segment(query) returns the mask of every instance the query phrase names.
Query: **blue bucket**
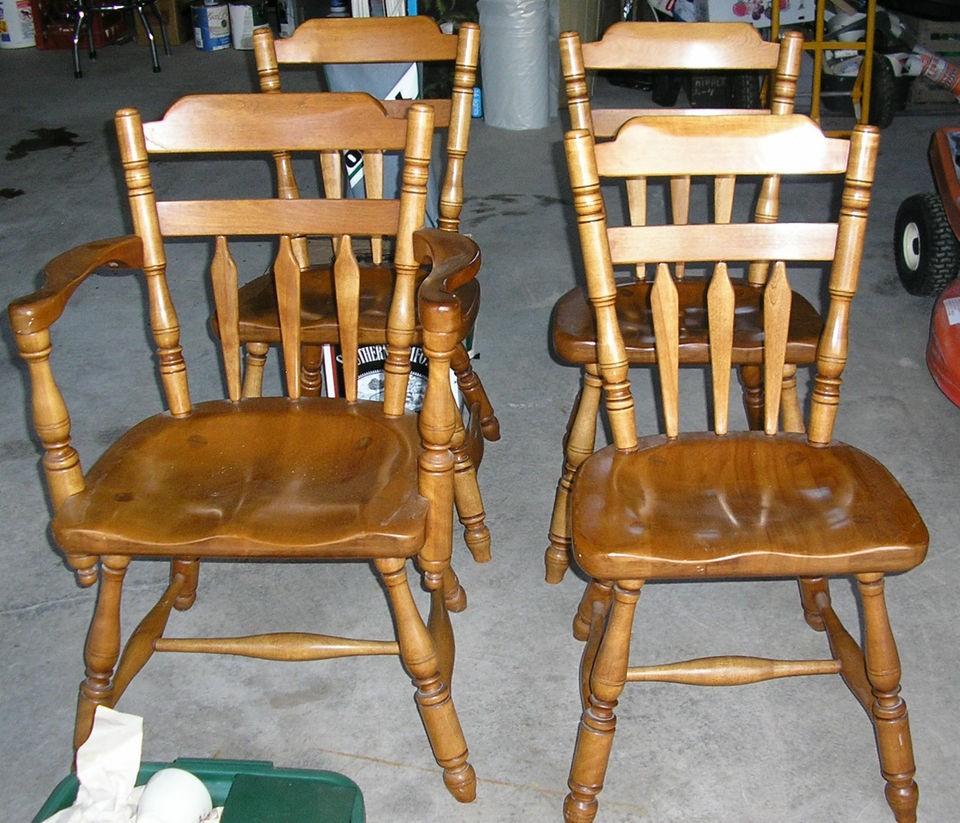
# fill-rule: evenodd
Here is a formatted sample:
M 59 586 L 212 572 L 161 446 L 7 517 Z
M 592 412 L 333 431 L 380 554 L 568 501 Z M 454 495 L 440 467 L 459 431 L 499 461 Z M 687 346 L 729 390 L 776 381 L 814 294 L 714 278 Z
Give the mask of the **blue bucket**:
M 197 48 L 206 51 L 213 51 L 231 48 L 231 35 L 229 9 L 228 4 L 221 2 L 210 4 L 196 2 L 191 5 L 191 11 L 194 33 L 195 44 Z

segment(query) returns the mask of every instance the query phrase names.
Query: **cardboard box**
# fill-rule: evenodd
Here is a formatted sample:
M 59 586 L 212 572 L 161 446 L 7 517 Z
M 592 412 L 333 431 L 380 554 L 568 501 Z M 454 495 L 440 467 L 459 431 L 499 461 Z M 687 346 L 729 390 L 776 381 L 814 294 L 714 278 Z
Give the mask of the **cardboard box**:
M 157 0 L 156 7 L 160 14 L 166 29 L 168 40 L 171 46 L 193 41 L 194 37 L 190 8 L 190 0 Z M 160 30 L 155 17 L 149 9 L 145 9 L 145 14 L 150 24 L 158 49 L 162 51 L 162 39 Z M 136 29 L 136 41 L 144 45 L 148 42 L 146 35 L 138 16 L 134 14 Z
M 896 11 L 897 17 L 915 33 L 919 45 L 939 55 L 952 64 L 960 65 L 960 21 L 932 21 L 914 17 L 901 11 Z M 958 106 L 956 97 L 948 90 L 938 86 L 922 77 L 916 77 L 909 81 L 909 91 L 907 99 L 907 107 L 916 109 L 925 114 L 940 109 L 956 111 Z
M 771 26 L 771 3 L 777 0 L 652 0 L 652 5 L 658 10 L 685 22 L 707 21 L 712 22 L 747 22 L 759 28 Z M 815 0 L 780 0 L 780 25 L 789 25 L 813 21 L 816 13 Z

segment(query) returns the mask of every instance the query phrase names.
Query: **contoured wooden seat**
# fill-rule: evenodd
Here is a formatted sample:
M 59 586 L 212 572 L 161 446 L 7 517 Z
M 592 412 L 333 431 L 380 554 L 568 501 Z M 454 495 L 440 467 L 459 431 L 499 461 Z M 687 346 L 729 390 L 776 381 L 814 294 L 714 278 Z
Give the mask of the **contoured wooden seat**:
M 82 246 L 52 260 L 40 290 L 11 304 L 8 310 L 20 351 L 30 367 L 35 427 L 45 449 L 44 464 L 53 507 L 52 534 L 82 586 L 100 585 L 85 651 L 86 676 L 80 687 L 74 745 L 88 738 L 96 705 L 112 706 L 155 651 L 208 652 L 289 661 L 361 655 L 398 654 L 416 687 L 416 703 L 449 791 L 461 802 L 475 797 L 475 778 L 449 690 L 454 652 L 447 602 L 463 605 L 462 591 L 450 567 L 454 473 L 452 443 L 459 417 L 448 374 L 461 323 L 456 290 L 477 274 L 480 256 L 473 242 L 452 232 L 419 229 L 423 222 L 434 109 L 414 104 L 405 118 L 389 117 L 378 101 L 364 94 L 241 95 L 186 96 L 172 106 L 161 121 L 143 124 L 136 109 L 121 109 L 115 119 L 135 234 Z M 142 270 L 166 409 L 119 436 L 86 474 L 70 441 L 70 418 L 51 369 L 51 328 L 88 275 L 104 268 Z M 172 609 L 189 609 L 197 596 L 202 560 L 369 560 L 382 581 L 396 625 L 395 638 L 359 639 L 304 632 L 261 634 L 215 638 L 169 638 L 165 629 Z M 308 234 L 336 236 L 341 343 L 356 348 L 358 275 L 352 237 L 389 232 L 396 237 L 384 401 L 357 401 L 356 370 L 346 369 L 346 398 L 305 397 L 300 390 L 301 317 L 299 288 L 304 265 L 294 239 Z M 333 151 L 355 143 L 404 153 L 404 186 L 399 198 L 378 200 L 277 199 L 272 192 L 214 200 L 203 187 L 200 199 L 160 199 L 154 191 L 153 159 L 177 157 L 195 167 L 177 182 L 206 181 L 210 158 L 260 156 L 272 167 L 271 153 Z M 277 241 L 274 263 L 285 368 L 286 397 L 242 397 L 238 317 L 238 265 L 231 251 L 232 239 L 252 237 Z M 167 239 L 195 238 L 201 272 L 215 249 L 208 273 L 216 303 L 227 398 L 197 402 L 189 392 L 178 317 L 167 285 Z M 121 648 L 120 599 L 126 570 L 138 558 L 170 559 L 170 586 Z M 429 361 L 428 386 L 420 414 L 404 410 L 411 342 L 421 338 Z M 431 597 L 430 620 L 424 623 L 407 580 L 410 559 L 415 561 Z M 348 568 L 323 563 L 326 572 Z
M 318 18 L 304 21 L 290 38 L 275 40 L 268 27 L 254 32 L 254 49 L 261 92 L 280 92 L 280 67 L 322 67 L 330 64 L 449 63 L 453 68 L 451 97 L 424 100 L 435 108 L 437 129 L 446 129 L 445 157 L 433 160 L 443 168 L 437 224 L 442 230 L 458 231 L 462 209 L 464 162 L 468 150 L 472 102 L 479 56 L 480 28 L 474 23 L 464 23 L 456 35 L 443 34 L 434 20 L 421 16 L 379 18 Z M 312 394 L 320 389 L 319 346 L 337 339 L 329 266 L 316 264 L 305 274 L 303 292 L 305 361 L 304 366 L 304 389 Z M 256 392 L 266 345 L 279 342 L 276 303 L 268 274 L 240 290 L 241 341 L 249 347 L 248 376 L 250 394 Z M 499 440 L 499 424 L 483 385 L 473 370 L 464 342 L 474 325 L 480 306 L 480 283 L 473 281 L 461 288 L 462 321 L 461 340 L 456 349 L 453 364 L 461 391 L 486 440 Z M 371 258 L 362 267 L 363 304 L 360 316 L 362 345 L 382 344 L 393 280 L 383 261 L 382 242 L 374 237 Z M 367 197 L 383 197 L 384 157 L 367 150 L 363 157 L 363 173 Z M 323 184 L 328 197 L 342 196 L 343 170 L 339 154 L 326 153 L 321 157 Z M 299 190 L 291 165 L 281 156 L 277 157 L 281 197 L 297 197 Z M 411 100 L 395 99 L 383 101 L 389 113 L 402 117 Z M 471 444 L 476 463 L 482 455 L 482 441 Z
M 570 131 L 565 144 L 590 299 L 598 330 L 599 371 L 614 443 L 585 458 L 573 480 L 571 509 L 574 562 L 590 579 L 573 624 L 576 637 L 586 640 L 581 667 L 583 710 L 564 809 L 566 821 L 593 821 L 613 741 L 616 707 L 627 682 L 665 681 L 696 685 L 736 685 L 805 674 L 840 674 L 873 721 L 887 800 L 898 821 L 913 821 L 918 797 L 906 707 L 900 695 L 900 666 L 884 603 L 884 575 L 906 571 L 923 561 L 929 539 L 920 515 L 896 480 L 875 458 L 832 438 L 848 346 L 851 305 L 857 286 L 879 135 L 873 127 L 857 126 L 850 141 L 826 138 L 812 120 L 803 116 L 642 117 L 627 122 L 612 141 L 596 143 L 586 130 Z M 648 581 L 718 581 L 729 578 L 748 580 L 798 578 L 803 612 L 810 627 L 827 633 L 831 655 L 818 661 L 725 655 L 651 666 L 630 666 L 632 625 L 640 592 Z M 819 198 L 800 188 L 791 190 L 790 214 L 781 223 L 621 227 L 608 224 L 600 181 L 638 176 L 709 175 L 773 175 L 792 177 L 843 178 L 838 210 L 833 186 Z M 791 311 L 789 267 L 793 278 L 818 276 L 822 264 L 829 265 L 829 304 L 818 343 L 806 433 L 780 431 L 778 420 Z M 764 430 L 736 431 L 729 418 L 729 399 L 737 307 L 730 269 L 766 260 L 771 270 L 762 287 Z M 634 402 L 642 393 L 630 380 L 630 361 L 616 301 L 616 269 L 638 265 L 656 266 L 651 298 L 659 385 L 655 392 L 664 425 L 663 433 L 642 434 Z M 681 344 L 678 286 L 671 272 L 678 263 L 710 267 L 707 313 L 713 430 L 691 428 L 689 410 L 681 414 Z M 863 646 L 842 626 L 831 605 L 828 578 L 853 575 L 861 598 Z M 811 222 L 811 200 L 835 210 L 833 222 Z M 717 801 L 724 809 L 736 800 Z
M 763 41 L 754 27 L 746 23 L 675 23 L 627 22 L 612 25 L 597 42 L 583 44 L 575 31 L 560 35 L 560 50 L 571 128 L 591 131 L 598 140 L 611 138 L 629 117 L 663 112 L 657 109 L 598 109 L 591 105 L 587 83 L 587 70 L 693 70 L 758 71 L 768 75 L 769 113 L 792 114 L 804 38 L 797 32 L 787 33 L 780 44 Z M 582 367 L 582 387 L 573 408 L 564 445 L 564 467 L 558 484 L 545 559 L 547 581 L 560 582 L 567 568 L 570 543 L 568 494 L 575 469 L 595 448 L 597 415 L 600 401 L 595 326 L 584 287 L 577 287 L 564 294 L 554 307 L 551 335 L 554 352 L 563 362 Z M 737 313 L 732 362 L 740 374 L 746 407 L 755 428 L 760 426 L 762 407 L 759 340 L 762 336 L 759 301 L 764 266 L 754 266 L 734 284 Z M 634 277 L 624 276 L 615 299 L 630 363 L 647 366 L 655 362 L 648 273 L 639 268 Z M 795 431 L 801 426 L 793 383 L 794 365 L 812 363 L 821 322 L 818 313 L 804 296 L 795 293 L 789 337 L 784 426 Z M 705 319 L 706 282 L 700 277 L 686 277 L 682 263 L 676 270 L 681 320 L 681 364 L 706 364 L 709 350 Z M 669 179 L 670 221 L 681 225 L 691 220 L 691 178 L 681 175 Z M 630 221 L 637 226 L 657 219 L 648 213 L 647 181 L 631 177 L 623 182 Z M 775 174 L 762 181 L 755 208 L 756 222 L 773 222 L 778 218 L 779 178 Z M 731 179 L 716 179 L 706 193 L 715 223 L 731 220 Z M 672 114 L 695 116 L 711 112 L 705 109 L 673 109 Z

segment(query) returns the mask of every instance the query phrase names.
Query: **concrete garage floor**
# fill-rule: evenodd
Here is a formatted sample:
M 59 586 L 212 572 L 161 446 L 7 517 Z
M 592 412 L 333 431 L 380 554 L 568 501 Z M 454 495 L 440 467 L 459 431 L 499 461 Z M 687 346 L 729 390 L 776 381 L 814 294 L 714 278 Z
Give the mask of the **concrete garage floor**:
M 471 608 L 453 618 L 459 646 L 454 693 L 480 783 L 477 802 L 461 807 L 445 792 L 417 718 L 409 684 L 395 660 L 385 658 L 296 665 L 173 655 L 155 657 L 118 706 L 145 717 L 144 760 L 189 756 L 271 760 L 279 766 L 338 770 L 360 783 L 371 821 L 542 821 L 558 819 L 578 719 L 577 672 L 580 648 L 568 628 L 583 583 L 572 573 L 556 588 L 543 583 L 542 560 L 564 428 L 579 376 L 550 358 L 547 331 L 552 303 L 580 277 L 557 118 L 544 131 L 510 132 L 475 121 L 468 164 L 464 225 L 484 250 L 484 305 L 479 324 L 477 367 L 496 405 L 504 438 L 488 447 L 481 474 L 495 557 L 491 565 L 475 566 L 457 541 L 455 559 Z M 960 413 L 938 392 L 923 363 L 932 299 L 911 297 L 898 284 L 890 245 L 894 215 L 904 196 L 933 188 L 925 156 L 930 133 L 956 118 L 901 116 L 885 130 L 837 435 L 882 459 L 912 495 L 931 529 L 931 551 L 924 566 L 888 584 L 889 608 L 901 653 L 921 790 L 920 818 L 931 823 L 957 819 L 958 722 L 949 695 L 957 677 L 960 642 L 955 592 L 960 514 L 952 491 L 960 458 Z M 599 819 L 603 821 L 887 821 L 870 724 L 839 679 L 818 677 L 717 691 L 654 684 L 627 688 Z M 127 232 L 129 221 L 110 120 L 116 108 L 136 105 L 149 120 L 186 92 L 253 90 L 252 54 L 245 52 L 204 53 L 184 44 L 152 75 L 145 46 L 105 47 L 80 81 L 73 80 L 69 52 L 0 51 L 0 147 L 27 144 L 0 162 L 0 189 L 15 196 L 0 200 L 0 303 L 33 290 L 45 260 L 77 243 Z M 50 543 L 37 444 L 29 423 L 23 371 L 5 323 L 5 354 L 0 362 L 0 553 L 0 683 L 0 820 L 28 821 L 69 767 L 76 688 L 82 674 L 81 650 L 95 592 L 78 588 Z M 120 429 L 160 408 L 136 279 L 98 277 L 82 291 L 67 318 L 56 362 L 76 422 L 75 439 L 87 467 Z M 794 583 L 648 586 L 640 605 L 635 647 L 654 659 L 714 652 L 820 656 L 824 641 L 803 624 Z M 279 627 L 330 628 L 329 614 L 343 634 L 390 629 L 374 577 L 361 567 L 340 576 L 327 568 L 207 565 L 197 607 L 175 619 L 175 630 Z M 208 310 L 199 272 L 171 275 L 184 325 L 198 329 L 186 342 L 198 397 L 219 391 L 216 361 L 202 324 Z M 166 577 L 163 564 L 141 564 L 128 575 L 124 614 L 137 621 Z M 43 128 L 72 131 L 71 145 L 48 148 L 30 144 Z M 843 583 L 834 588 L 842 616 L 856 610 Z M 597 97 L 630 95 L 640 95 L 598 84 Z M 211 168 L 210 188 L 230 186 Z M 789 650 L 768 641 L 788 636 Z M 370 601 L 366 614 L 346 609 Z

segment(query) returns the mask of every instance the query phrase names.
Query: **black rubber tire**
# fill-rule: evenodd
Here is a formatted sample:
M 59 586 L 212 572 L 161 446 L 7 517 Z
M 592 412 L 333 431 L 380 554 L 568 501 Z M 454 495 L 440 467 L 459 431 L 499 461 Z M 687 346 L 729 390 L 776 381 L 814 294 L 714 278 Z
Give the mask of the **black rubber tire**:
M 874 52 L 873 56 L 870 98 L 869 123 L 882 129 L 888 127 L 893 121 L 897 108 L 897 78 L 892 65 L 886 57 Z
M 822 110 L 845 115 L 854 115 L 852 93 L 856 77 L 850 76 L 835 75 L 825 71 L 821 73 L 821 96 L 820 101 Z
M 762 81 L 759 74 L 754 72 L 731 72 L 728 81 L 733 108 L 744 109 L 762 109 L 761 90 Z
M 960 245 L 947 219 L 941 200 L 938 195 L 931 193 L 915 194 L 904 200 L 898 210 L 895 223 L 894 252 L 898 274 L 905 289 L 913 295 L 936 295 L 956 277 L 960 260 Z

